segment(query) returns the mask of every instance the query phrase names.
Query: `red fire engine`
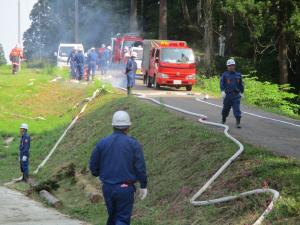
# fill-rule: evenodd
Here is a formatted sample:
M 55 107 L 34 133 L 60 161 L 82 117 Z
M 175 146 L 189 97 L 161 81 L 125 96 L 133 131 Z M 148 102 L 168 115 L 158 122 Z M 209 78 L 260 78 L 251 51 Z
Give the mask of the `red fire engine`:
M 138 36 L 138 34 L 132 33 L 128 33 L 123 35 L 119 34 L 115 35 L 117 36 L 112 37 L 112 62 L 115 63 L 121 63 L 126 61 L 125 57 L 126 59 L 127 54 L 129 54 L 130 48 L 135 47 L 143 46 L 143 38 Z
M 158 88 L 162 86 L 168 86 L 178 88 L 185 87 L 187 91 L 191 91 L 193 86 L 196 82 L 196 67 L 194 54 L 192 49 L 188 47 L 187 43 L 184 41 L 151 40 L 144 40 L 143 51 L 143 57 L 142 68 L 144 77 L 144 81 L 148 87 L 153 87 Z

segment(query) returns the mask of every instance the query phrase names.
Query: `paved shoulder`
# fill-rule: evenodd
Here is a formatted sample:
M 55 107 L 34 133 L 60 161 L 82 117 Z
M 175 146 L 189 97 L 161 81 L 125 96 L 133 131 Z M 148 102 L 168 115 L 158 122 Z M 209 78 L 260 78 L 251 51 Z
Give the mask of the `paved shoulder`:
M 248 107 L 243 106 L 242 109 L 251 114 L 242 113 L 242 129 L 235 129 L 235 120 L 231 114 L 226 123 L 232 128 L 230 132 L 236 137 L 258 146 L 261 146 L 280 155 L 296 157 L 300 161 L 300 140 L 299 142 L 300 132 L 299 121 L 288 118 Z M 208 116 L 208 120 L 214 122 L 221 122 L 221 110 L 219 107 L 196 101 L 195 98 L 171 97 L 160 97 L 159 100 L 165 103 L 176 107 L 185 109 L 196 113 L 200 113 Z M 208 102 L 220 105 L 222 104 L 219 100 L 209 100 Z M 295 124 L 293 126 L 279 121 L 284 121 Z M 261 117 L 253 116 L 252 114 L 263 116 Z
M 16 191 L 12 190 L 2 187 L 0 187 L 0 225 L 82 225 L 87 224 L 80 221 L 72 219 L 60 213 L 55 210 L 50 208 L 46 208 L 41 204 Z

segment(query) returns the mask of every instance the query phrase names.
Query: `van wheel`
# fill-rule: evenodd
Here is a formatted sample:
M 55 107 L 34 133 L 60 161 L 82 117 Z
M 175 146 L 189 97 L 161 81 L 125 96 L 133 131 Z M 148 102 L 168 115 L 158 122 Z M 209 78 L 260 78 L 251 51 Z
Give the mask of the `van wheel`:
M 156 79 L 156 75 L 154 78 L 154 88 L 159 89 L 160 89 L 160 85 L 158 83 L 157 85 Z
M 186 85 L 186 91 L 192 91 L 192 85 L 188 85 L 187 87 Z
M 149 88 L 153 87 L 152 86 L 151 77 L 149 76 L 147 76 L 145 80 L 146 80 L 146 86 Z

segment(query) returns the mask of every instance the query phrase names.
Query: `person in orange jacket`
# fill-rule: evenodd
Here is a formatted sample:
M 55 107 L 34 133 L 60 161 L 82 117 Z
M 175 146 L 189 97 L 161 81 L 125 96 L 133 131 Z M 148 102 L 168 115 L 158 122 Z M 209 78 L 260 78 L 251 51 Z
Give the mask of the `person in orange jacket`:
M 14 75 L 19 69 L 19 66 L 21 61 L 23 58 L 23 52 L 21 47 L 17 44 L 11 51 L 9 57 L 11 62 L 12 62 L 13 67 L 13 71 Z

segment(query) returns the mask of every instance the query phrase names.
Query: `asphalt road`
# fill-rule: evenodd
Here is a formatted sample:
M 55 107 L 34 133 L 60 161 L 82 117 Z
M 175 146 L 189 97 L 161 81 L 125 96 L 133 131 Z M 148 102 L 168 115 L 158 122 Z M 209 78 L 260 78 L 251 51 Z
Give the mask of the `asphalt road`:
M 242 110 L 250 114 L 243 113 L 242 118 L 242 129 L 235 128 L 235 120 L 231 111 L 231 113 L 226 123 L 231 127 L 230 132 L 240 140 L 254 145 L 255 146 L 262 147 L 279 155 L 295 157 L 300 161 L 300 121 L 261 110 L 248 106 L 242 105 Z M 143 85 L 141 80 L 137 80 L 134 90 L 135 93 L 145 94 L 147 96 L 159 100 L 164 103 L 193 112 L 203 114 L 208 116 L 208 120 L 214 122 L 220 122 L 221 118 L 221 113 L 222 99 L 209 99 L 202 102 L 196 101 L 196 97 L 203 101 L 204 94 L 198 93 L 191 95 L 183 88 L 179 90 L 171 88 L 163 88 L 159 90 L 151 88 L 147 88 Z M 116 87 L 126 87 L 126 76 L 122 73 L 123 69 L 119 66 L 118 68 L 110 71 L 108 75 L 101 76 L 101 78 Z M 210 103 L 218 105 L 217 106 L 206 103 Z
M 8 189 L 4 187 L 0 187 L 0 225 L 82 225 L 86 224 L 78 220 L 74 220 L 60 213 L 53 209 L 49 208 L 45 208 L 42 204 L 35 201 L 16 191 Z

